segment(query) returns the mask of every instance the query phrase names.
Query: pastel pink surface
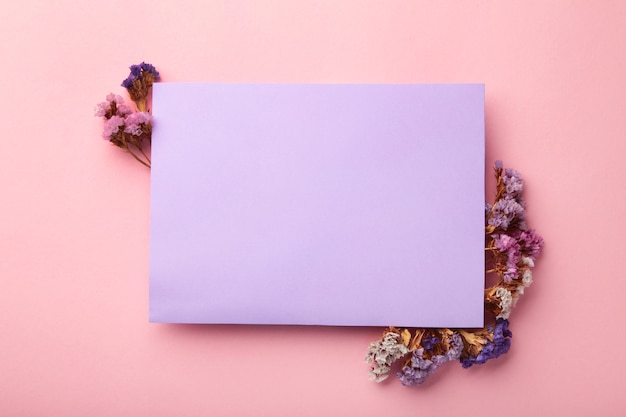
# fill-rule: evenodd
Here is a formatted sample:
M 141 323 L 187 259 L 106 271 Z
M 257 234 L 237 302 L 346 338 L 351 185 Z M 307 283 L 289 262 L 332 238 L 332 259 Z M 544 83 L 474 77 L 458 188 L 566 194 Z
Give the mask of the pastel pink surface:
M 330 415 L 457 415 L 478 409 L 483 416 L 510 415 L 621 415 L 625 412 L 626 357 L 622 354 L 626 262 L 621 245 L 625 229 L 626 125 L 626 3 L 619 1 L 444 2 L 304 1 L 202 1 L 124 2 L 117 0 L 97 4 L 69 0 L 51 3 L 31 0 L 4 4 L 0 72 L 4 85 L 0 111 L 2 130 L 0 270 L 0 416 Z M 127 66 L 144 60 L 155 64 L 167 81 L 411 83 L 485 82 L 486 90 L 487 167 L 497 158 L 525 174 L 530 222 L 548 242 L 535 270 L 535 282 L 510 316 L 514 343 L 508 355 L 474 370 L 448 364 L 423 387 L 408 390 L 395 381 L 380 385 L 369 382 L 363 358 L 369 342 L 379 337 L 382 329 L 169 325 L 147 323 L 149 172 L 131 158 L 100 140 L 101 122 L 92 116 L 93 106 L 109 92 L 123 93 L 119 84 L 127 74 Z

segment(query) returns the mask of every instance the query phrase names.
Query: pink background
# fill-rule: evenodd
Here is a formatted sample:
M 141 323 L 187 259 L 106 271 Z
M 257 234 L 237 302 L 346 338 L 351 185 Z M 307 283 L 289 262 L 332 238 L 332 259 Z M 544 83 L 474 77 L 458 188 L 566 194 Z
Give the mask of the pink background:
M 625 415 L 626 409 L 625 317 L 626 263 L 623 246 L 626 215 L 626 1 L 294 1 L 36 1 L 4 2 L 0 12 L 1 139 L 0 188 L 0 416 L 180 416 L 455 415 Z M 166 325 L 148 324 L 149 171 L 100 138 L 101 122 L 93 116 L 93 107 L 109 92 L 123 93 L 119 84 L 128 74 L 127 66 L 144 60 L 157 66 L 165 81 L 322 82 L 485 82 L 486 88 L 487 162 L 499 159 L 525 173 L 530 222 L 546 239 L 545 251 L 535 271 L 535 283 L 512 314 L 513 347 L 506 357 L 469 370 L 449 364 L 421 388 L 407 389 L 394 380 L 380 386 L 368 381 L 363 357 L 369 342 L 379 337 L 382 328 L 345 328 Z

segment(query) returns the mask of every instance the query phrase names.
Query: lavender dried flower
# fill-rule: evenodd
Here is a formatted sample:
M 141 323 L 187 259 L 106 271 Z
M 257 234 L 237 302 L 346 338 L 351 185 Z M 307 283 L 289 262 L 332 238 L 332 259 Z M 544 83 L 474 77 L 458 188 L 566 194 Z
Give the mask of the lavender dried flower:
M 513 169 L 507 168 L 502 178 L 505 186 L 506 192 L 506 196 L 509 198 L 518 198 L 523 190 L 523 181 L 520 173 Z
M 419 385 L 426 381 L 428 376 L 438 368 L 431 360 L 423 358 L 424 348 L 420 348 L 412 353 L 410 365 L 404 366 L 401 371 L 397 375 L 403 385 L 408 386 Z
M 505 198 L 497 201 L 492 208 L 492 217 L 488 219 L 488 224 L 497 229 L 507 230 L 512 223 L 516 222 L 521 223 L 525 217 L 525 210 L 522 204 L 512 198 Z
M 444 353 L 433 355 L 429 358 L 425 357 L 425 349 L 423 347 L 413 351 L 409 364 L 405 365 L 397 375 L 403 385 L 408 386 L 419 385 L 425 382 L 428 377 L 444 364 L 450 361 L 458 360 L 461 355 L 463 348 L 463 344 L 461 336 L 457 333 L 452 333 L 447 340 L 449 348 Z M 436 338 L 433 336 L 431 340 Z

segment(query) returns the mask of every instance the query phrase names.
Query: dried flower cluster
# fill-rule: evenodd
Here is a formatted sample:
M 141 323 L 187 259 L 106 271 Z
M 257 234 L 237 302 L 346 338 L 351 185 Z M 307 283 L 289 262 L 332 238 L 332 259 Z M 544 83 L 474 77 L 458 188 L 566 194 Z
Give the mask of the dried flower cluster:
M 144 149 L 150 146 L 152 129 L 151 116 L 147 107 L 147 99 L 154 82 L 159 80 L 159 74 L 153 65 L 144 62 L 140 64 L 131 66 L 129 75 L 121 84 L 128 92 L 131 99 L 137 107 L 137 111 L 125 104 L 123 99 L 120 95 L 108 94 L 105 101 L 98 104 L 95 110 L 95 116 L 104 118 L 104 123 L 102 137 L 113 144 L 128 152 L 140 163 L 150 168 L 151 162 Z
M 481 329 L 399 329 L 392 327 L 385 330 L 381 339 L 371 343 L 366 356 L 366 361 L 370 366 L 370 379 L 380 382 L 387 378 L 394 362 L 401 361 L 396 375 L 405 386 L 421 385 L 434 371 L 446 362 L 459 360 L 464 368 L 484 363 L 509 351 L 512 336 L 508 320 L 512 309 L 520 297 L 533 281 L 531 269 L 541 251 L 543 240 L 533 229 L 528 229 L 525 220 L 525 205 L 522 199 L 523 181 L 518 171 L 503 168 L 501 160 L 495 163 L 495 173 L 497 181 L 495 203 L 486 205 L 486 275 L 496 275 L 497 282 L 485 290 L 485 309 L 487 325 Z

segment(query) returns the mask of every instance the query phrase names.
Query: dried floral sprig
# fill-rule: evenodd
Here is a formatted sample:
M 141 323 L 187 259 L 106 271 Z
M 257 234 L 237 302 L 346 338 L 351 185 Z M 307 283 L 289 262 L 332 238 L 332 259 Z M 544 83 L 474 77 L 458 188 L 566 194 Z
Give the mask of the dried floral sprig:
M 486 229 L 486 274 L 495 274 L 498 280 L 495 284 L 485 289 L 486 327 L 478 329 L 401 329 L 390 327 L 383 332 L 382 339 L 372 343 L 365 358 L 370 367 L 370 379 L 380 382 L 386 379 L 394 363 L 404 359 L 397 375 L 403 385 L 420 385 L 442 365 L 450 361 L 459 360 L 464 368 L 483 363 L 507 353 L 511 344 L 512 333 L 509 329 L 509 316 L 518 299 L 533 282 L 531 269 L 540 253 L 543 245 L 543 239 L 532 229 L 528 229 L 526 223 L 525 203 L 522 199 L 524 184 L 520 173 L 511 169 L 504 169 L 501 160 L 495 163 L 495 174 L 497 182 L 494 205 L 486 204 L 485 215 Z
M 382 340 L 378 340 L 371 343 L 367 355 L 366 359 L 371 365 L 370 378 L 376 382 L 380 382 L 386 379 L 391 365 L 400 358 L 406 355 L 409 351 L 402 339 L 401 334 L 391 329 L 383 336 Z
M 153 65 L 143 62 L 139 64 L 130 66 L 130 75 L 122 82 L 121 86 L 126 88 L 131 98 L 136 104 L 140 111 L 147 111 L 146 100 L 151 90 L 153 83 L 160 79 L 160 74 Z
M 134 159 L 150 169 L 151 161 L 145 149 L 151 145 L 152 122 L 147 103 L 147 99 L 151 90 L 153 83 L 159 79 L 159 74 L 153 65 L 143 62 L 139 64 L 130 66 L 130 76 L 122 82 L 122 86 L 126 88 L 131 99 L 137 107 L 137 111 L 126 105 L 122 97 L 112 93 L 106 96 L 106 101 L 98 104 L 95 110 L 95 116 L 104 118 L 104 123 L 102 137 L 114 145 L 128 152 Z

